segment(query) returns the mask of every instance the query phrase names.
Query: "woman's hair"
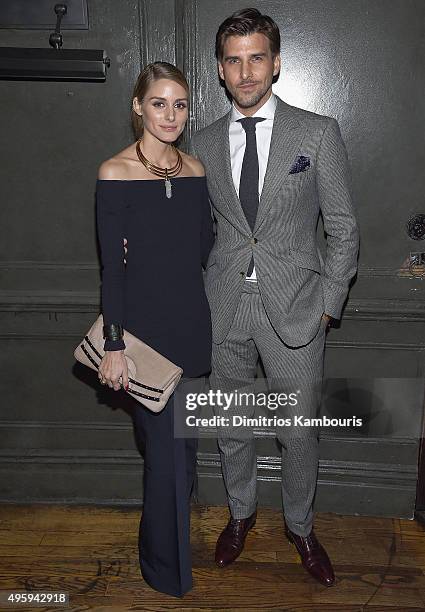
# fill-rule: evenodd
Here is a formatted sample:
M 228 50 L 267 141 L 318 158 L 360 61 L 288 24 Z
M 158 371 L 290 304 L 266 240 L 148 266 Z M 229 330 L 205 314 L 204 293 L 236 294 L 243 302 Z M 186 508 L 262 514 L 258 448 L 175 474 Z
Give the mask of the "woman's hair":
M 149 64 L 143 69 L 138 78 L 133 91 L 132 101 L 136 97 L 141 104 L 151 84 L 156 81 L 162 79 L 168 79 L 179 83 L 186 91 L 189 97 L 189 86 L 185 77 L 179 69 L 170 63 L 158 61 Z M 143 133 L 143 119 L 132 108 L 131 115 L 133 129 L 137 138 L 141 137 Z
M 220 24 L 216 37 L 215 56 L 220 61 L 222 61 L 224 44 L 229 36 L 244 36 L 256 33 L 260 33 L 264 35 L 269 39 L 270 47 L 273 57 L 280 54 L 280 34 L 278 26 L 271 17 L 262 14 L 256 9 L 252 8 L 248 8 L 236 12 Z

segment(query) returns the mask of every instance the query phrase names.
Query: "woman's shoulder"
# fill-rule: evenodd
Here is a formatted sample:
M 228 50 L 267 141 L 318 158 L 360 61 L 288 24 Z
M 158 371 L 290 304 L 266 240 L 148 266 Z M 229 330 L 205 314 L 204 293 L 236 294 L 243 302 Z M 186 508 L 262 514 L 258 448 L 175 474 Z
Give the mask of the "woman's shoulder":
M 125 173 L 122 162 L 118 160 L 111 158 L 112 159 L 105 160 L 100 166 L 98 170 L 98 180 L 122 180 Z
M 191 176 L 205 176 L 205 170 L 203 164 L 199 160 L 192 156 L 188 154 L 181 151 L 182 156 L 184 164 L 186 167 L 186 172 Z
M 101 163 L 98 170 L 98 180 L 127 180 L 130 174 L 132 165 L 134 165 L 133 147 L 135 146 L 131 145 L 110 158 Z

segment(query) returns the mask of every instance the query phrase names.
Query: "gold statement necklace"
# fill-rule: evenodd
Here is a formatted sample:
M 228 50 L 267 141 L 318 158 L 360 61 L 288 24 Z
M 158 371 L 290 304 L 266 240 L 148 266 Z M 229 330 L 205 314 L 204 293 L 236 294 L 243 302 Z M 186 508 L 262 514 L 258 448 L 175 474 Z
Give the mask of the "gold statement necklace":
M 177 157 L 176 163 L 170 168 L 163 168 L 154 164 L 147 159 L 143 154 L 140 146 L 142 139 L 139 139 L 136 144 L 136 151 L 139 159 L 149 172 L 164 179 L 166 198 L 172 198 L 172 187 L 170 179 L 178 175 L 182 168 L 183 163 L 181 155 L 177 148 L 173 144 L 171 146 Z

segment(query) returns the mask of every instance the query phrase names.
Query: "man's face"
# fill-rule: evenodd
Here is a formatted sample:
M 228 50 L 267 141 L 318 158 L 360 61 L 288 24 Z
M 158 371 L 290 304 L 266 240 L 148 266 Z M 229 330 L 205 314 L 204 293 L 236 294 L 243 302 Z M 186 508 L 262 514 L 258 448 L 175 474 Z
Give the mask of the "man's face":
M 244 36 L 231 36 L 225 41 L 222 58 L 218 65 L 220 78 L 224 80 L 226 87 L 233 99 L 235 106 L 245 115 L 253 115 L 267 100 L 271 92 L 273 77 L 279 73 L 280 67 L 280 55 L 273 58 L 268 38 L 259 32 Z

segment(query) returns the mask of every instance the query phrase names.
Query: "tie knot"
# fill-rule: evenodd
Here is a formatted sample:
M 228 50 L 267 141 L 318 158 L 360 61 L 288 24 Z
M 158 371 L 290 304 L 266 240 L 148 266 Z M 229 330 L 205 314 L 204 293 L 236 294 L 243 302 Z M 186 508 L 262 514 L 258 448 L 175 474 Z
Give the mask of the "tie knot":
M 246 133 L 247 132 L 254 133 L 256 128 L 257 123 L 265 120 L 265 118 L 257 117 L 245 117 L 238 120 L 238 121 L 242 126 Z

